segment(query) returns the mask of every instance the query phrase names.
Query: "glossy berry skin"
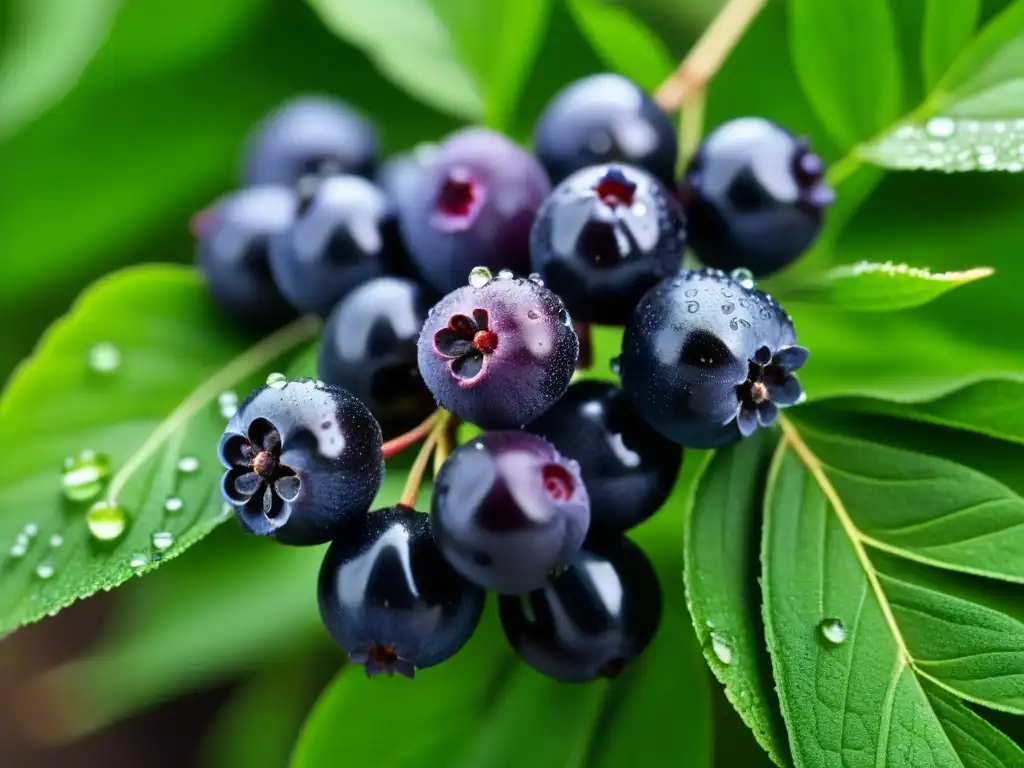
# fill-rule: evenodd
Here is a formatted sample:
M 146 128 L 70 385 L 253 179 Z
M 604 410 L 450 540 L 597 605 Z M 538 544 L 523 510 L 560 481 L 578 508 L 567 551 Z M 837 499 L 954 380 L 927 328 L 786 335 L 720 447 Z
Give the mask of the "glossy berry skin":
M 648 646 L 657 630 L 661 615 L 661 593 L 657 575 L 641 549 L 620 534 L 592 536 L 574 558 L 566 571 L 550 579 L 543 588 L 524 596 L 502 596 L 499 603 L 501 621 L 507 637 L 518 655 L 531 666 L 547 676 L 566 682 L 586 682 L 602 677 L 615 677 Z
M 668 187 L 674 186 L 677 151 L 676 135 L 671 121 L 641 88 L 628 79 L 616 74 L 597 74 L 575 81 L 555 95 L 545 108 L 534 130 L 533 147 L 555 185 L 573 173 L 588 166 L 612 162 L 626 163 L 646 169 Z
M 386 436 L 393 437 L 415 426 L 435 410 L 434 399 L 420 377 L 417 365 L 417 339 L 430 307 L 430 299 L 419 284 L 404 278 L 378 277 L 356 288 L 339 303 L 329 317 L 320 338 L 318 361 L 318 377 L 324 381 L 344 388 L 362 401 L 379 421 Z
M 470 269 L 481 264 L 494 270 L 507 269 L 520 274 L 529 273 L 529 233 L 537 210 L 550 188 L 545 172 L 531 155 L 500 134 L 481 128 L 467 128 L 454 134 L 444 141 L 426 173 L 419 193 L 409 199 L 399 199 L 401 231 L 414 263 L 426 281 L 442 294 L 465 284 Z
M 219 458 L 227 469 L 222 480 L 223 497 L 234 509 L 245 531 L 292 545 L 314 545 L 326 542 L 342 533 L 351 519 L 367 511 L 382 483 L 384 472 L 381 429 L 361 401 L 342 389 L 311 379 L 292 379 L 281 387 L 264 386 L 249 395 L 229 422 L 219 444 Z
M 268 115 L 253 129 L 244 147 L 242 181 L 244 185 L 275 184 L 295 187 L 304 177 L 337 174 L 353 174 L 370 177 L 376 168 L 379 144 L 375 129 L 362 115 L 341 101 L 323 96 L 307 95 L 288 100 Z
M 541 587 L 550 573 L 567 565 L 584 541 L 590 522 L 588 493 L 575 462 L 560 455 L 551 444 L 538 436 L 519 431 L 488 432 L 457 449 L 447 460 L 435 479 L 431 516 L 433 532 L 441 553 L 458 572 L 480 587 L 506 594 L 521 594 Z
M 195 217 L 193 227 L 196 238 L 198 264 L 212 297 L 221 309 L 238 324 L 262 331 L 274 329 L 294 318 L 296 314 L 274 283 L 269 266 L 269 249 L 272 238 L 287 229 L 293 223 L 297 203 L 295 194 L 286 187 L 265 186 L 250 188 L 225 195 Z
M 691 246 L 705 265 L 728 271 L 738 268 L 748 269 L 756 276 L 766 276 L 790 264 L 810 246 L 822 226 L 826 209 L 834 199 L 834 191 L 824 182 L 824 168 L 821 158 L 810 152 L 808 140 L 795 137 L 779 125 L 762 118 L 749 117 L 734 120 L 720 126 L 708 135 L 688 165 L 679 190 L 687 213 Z
M 643 294 L 661 279 L 676 272 L 681 265 L 686 242 L 683 214 L 677 203 L 654 177 L 639 168 L 618 164 L 591 166 L 576 172 L 559 184 L 541 207 L 531 232 L 531 265 L 549 288 L 559 295 L 576 320 L 609 325 L 625 325 Z
M 336 539 L 330 546 L 320 569 L 318 588 L 319 615 L 332 638 L 346 651 L 353 662 L 363 664 L 368 677 L 381 673 L 391 676 L 396 672 L 410 678 L 420 669 L 436 665 L 456 653 L 475 631 L 484 605 L 484 591 L 462 579 L 442 558 L 431 536 L 429 516 L 400 505 L 363 515 L 345 536 Z
M 326 316 L 343 296 L 358 285 L 384 272 L 390 253 L 401 249 L 393 207 L 381 191 L 370 182 L 355 176 L 333 176 L 320 181 L 310 197 L 301 201 L 295 221 L 289 228 L 275 237 L 270 249 L 270 266 L 276 282 L 286 299 L 301 312 Z
M 591 528 L 595 530 L 624 531 L 638 524 L 658 511 L 668 498 L 678 476 L 682 460 L 682 448 L 652 429 L 637 413 L 627 395 L 619 388 L 609 383 L 588 380 L 574 383 L 559 402 L 526 427 L 527 431 L 545 438 L 562 454 L 578 462 L 581 476 L 590 496 Z
M 773 299 L 714 270 L 686 271 L 657 285 L 642 300 L 624 336 L 620 367 L 623 387 L 646 422 L 674 442 L 693 448 L 715 448 L 749 435 L 759 426 L 770 426 L 778 418 L 778 409 L 800 402 L 803 392 L 794 373 L 807 359 L 809 351 L 796 345 L 796 333 L 790 318 Z
M 419 197 L 429 169 L 438 156 L 439 148 L 437 144 L 425 142 L 418 145 L 411 150 L 391 157 L 380 167 L 375 179 L 376 183 L 395 205 L 400 208 L 413 202 Z
M 463 419 L 487 429 L 513 428 L 530 422 L 556 402 L 569 387 L 580 346 L 569 315 L 556 295 L 531 280 L 502 275 L 479 287 L 467 284 L 447 295 L 431 309 L 418 340 L 418 367 L 425 382 L 439 405 Z

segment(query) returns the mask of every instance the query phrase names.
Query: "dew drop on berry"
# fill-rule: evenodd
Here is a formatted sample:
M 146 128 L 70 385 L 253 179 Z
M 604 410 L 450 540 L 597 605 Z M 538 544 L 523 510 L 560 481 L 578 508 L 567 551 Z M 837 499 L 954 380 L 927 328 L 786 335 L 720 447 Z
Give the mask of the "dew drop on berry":
M 193 474 L 199 470 L 200 466 L 199 460 L 194 456 L 182 456 L 177 463 L 177 470 L 182 474 L 188 475 Z
M 174 534 L 168 531 L 159 531 L 153 533 L 151 539 L 152 545 L 158 552 L 163 552 L 169 549 L 174 543 Z
M 100 541 L 110 541 L 115 540 L 123 534 L 127 523 L 127 518 L 123 509 L 106 501 L 100 501 L 93 505 L 86 514 L 86 523 L 91 536 Z
M 845 625 L 839 618 L 825 618 L 819 625 L 820 632 L 823 638 L 830 643 L 836 645 L 842 644 L 847 639 L 847 630 Z
M 50 536 L 49 543 L 50 547 L 55 549 L 63 546 L 64 542 L 63 537 L 59 534 L 56 533 Z
M 621 358 L 617 356 L 611 359 L 609 364 L 611 372 L 616 376 L 621 376 Z
M 724 665 L 728 665 L 732 663 L 733 659 L 733 651 L 724 635 L 718 631 L 712 631 L 709 638 L 712 651 L 717 659 Z
M 269 374 L 266 380 L 266 385 L 275 389 L 283 389 L 287 384 L 287 377 L 282 373 L 278 372 L 274 372 Z
M 171 514 L 176 514 L 182 511 L 184 504 L 182 499 L 178 497 L 168 497 L 164 503 L 164 511 Z
M 753 274 L 749 269 L 743 268 L 738 268 L 733 270 L 729 273 L 729 277 L 733 280 L 738 283 L 744 288 L 749 290 L 753 288 L 755 284 Z
M 67 458 L 64 463 L 62 482 L 62 489 L 65 496 L 68 500 L 78 502 L 91 500 L 97 496 L 101 491 L 110 471 L 110 463 L 108 457 L 88 449 L 82 451 L 76 456 Z
M 94 373 L 106 375 L 116 372 L 121 366 L 121 352 L 115 345 L 109 342 L 98 342 L 90 348 L 87 355 L 88 366 Z
M 48 562 L 43 562 L 38 565 L 35 570 L 35 573 L 38 578 L 42 580 L 47 580 L 53 577 L 55 570 L 53 565 Z
M 497 279 L 502 280 L 508 280 L 514 278 L 514 274 L 511 270 L 503 269 L 498 272 Z
M 544 286 L 544 282 L 540 274 L 536 272 L 533 272 L 528 275 L 528 280 L 533 283 L 539 286 Z
M 493 278 L 491 271 L 486 266 L 478 266 L 470 270 L 468 284 L 475 288 L 482 288 L 491 282 Z

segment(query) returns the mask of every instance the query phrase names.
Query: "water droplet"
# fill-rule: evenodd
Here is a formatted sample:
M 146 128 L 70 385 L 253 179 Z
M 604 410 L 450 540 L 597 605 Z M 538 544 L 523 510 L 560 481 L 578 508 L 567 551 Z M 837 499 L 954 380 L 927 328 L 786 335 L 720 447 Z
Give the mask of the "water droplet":
M 477 266 L 470 270 L 468 284 L 475 288 L 482 288 L 491 282 L 493 278 L 491 271 L 486 266 Z
M 686 307 L 688 313 L 693 314 L 697 313 L 700 309 L 700 304 L 696 301 L 688 301 Z
M 287 383 L 287 378 L 283 373 L 277 372 L 273 372 L 267 376 L 266 382 L 267 386 L 277 389 L 283 389 Z
M 823 638 L 829 642 L 837 645 L 843 643 L 847 637 L 847 629 L 844 623 L 838 618 L 826 618 L 819 625 L 819 629 Z
M 231 419 L 237 413 L 239 402 L 238 394 L 232 391 L 225 391 L 219 395 L 217 401 L 218 409 L 222 417 L 226 419 Z
M 172 533 L 168 531 L 153 532 L 151 539 L 153 547 L 157 550 L 161 552 L 165 551 L 171 547 L 174 543 L 174 537 Z
M 149 564 L 149 558 L 148 554 L 142 553 L 137 553 L 132 555 L 129 561 L 129 566 L 136 570 L 142 569 Z
M 116 372 L 121 366 L 121 351 L 111 342 L 100 342 L 95 344 L 89 349 L 87 357 L 88 365 L 93 372 L 101 374 L 110 374 Z
M 51 548 L 58 548 L 62 546 L 64 542 L 63 537 L 59 534 L 55 534 L 51 535 L 49 540 L 49 544 Z
M 539 273 L 534 272 L 530 273 L 528 277 L 529 281 L 539 286 L 544 286 L 544 281 Z
M 55 570 L 53 565 L 47 562 L 39 564 L 35 569 L 35 573 L 37 577 L 43 580 L 50 579 L 54 574 Z
M 28 550 L 27 543 L 23 543 L 20 541 L 16 541 L 9 550 L 9 555 L 13 558 L 20 558 L 25 556 Z
M 692 298 L 696 296 L 699 290 L 691 288 L 684 292 L 684 296 L 688 298 Z
M 956 128 L 956 124 L 952 119 L 944 117 L 934 117 L 927 122 L 925 128 L 926 132 L 932 136 L 939 138 L 947 138 L 954 135 Z
M 199 470 L 200 464 L 198 458 L 191 456 L 182 456 L 177 463 L 177 468 L 180 473 L 185 474 L 193 474 Z
M 748 290 L 752 289 L 755 285 L 753 273 L 749 270 L 745 268 L 738 268 L 730 272 L 729 277 L 738 283 L 744 288 Z
M 29 538 L 32 538 L 38 534 L 39 529 L 37 524 L 33 522 L 29 522 L 24 526 L 23 531 L 24 535 Z
M 612 373 L 616 376 L 621 376 L 621 360 L 618 356 L 610 359 L 610 369 Z
M 721 306 L 721 310 L 725 315 L 729 315 L 735 311 L 735 305 L 731 302 L 727 302 Z
M 497 275 L 497 279 L 502 280 L 508 280 L 514 278 L 514 274 L 511 270 L 505 269 L 501 269 Z
M 125 513 L 121 508 L 106 501 L 99 501 L 90 508 L 86 514 L 86 523 L 91 535 L 95 538 L 102 541 L 112 541 L 121 536 L 126 528 L 127 520 Z
M 182 499 L 178 497 L 168 497 L 164 503 L 164 510 L 168 513 L 175 514 L 183 510 L 184 504 Z
M 727 665 L 731 664 L 733 657 L 733 651 L 723 634 L 713 630 L 710 634 L 710 641 L 712 650 L 717 659 L 723 664 Z
M 70 457 L 65 460 L 62 481 L 62 487 L 65 497 L 71 501 L 78 502 L 91 500 L 101 492 L 104 484 L 110 473 L 110 463 L 108 457 L 89 449 L 81 451 L 76 457 Z

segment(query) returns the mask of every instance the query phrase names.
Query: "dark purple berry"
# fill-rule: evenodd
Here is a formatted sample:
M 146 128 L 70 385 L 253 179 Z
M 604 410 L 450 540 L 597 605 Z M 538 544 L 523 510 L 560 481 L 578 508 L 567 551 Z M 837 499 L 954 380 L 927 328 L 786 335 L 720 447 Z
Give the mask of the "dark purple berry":
M 466 285 L 450 293 L 432 308 L 418 340 L 418 364 L 421 375 L 440 406 L 463 419 L 488 429 L 516 428 L 533 420 L 563 396 L 573 375 L 579 344 L 569 315 L 556 295 L 535 282 L 505 273 L 490 281 Z
M 449 457 L 435 479 L 431 512 L 433 533 L 442 554 L 456 570 L 476 585 L 505 594 L 521 594 L 539 588 L 551 572 L 563 568 L 580 548 L 588 530 L 590 518 L 588 496 L 576 462 L 562 457 L 548 441 L 522 431 L 488 432 L 459 448 Z
M 361 114 L 342 102 L 328 97 L 310 95 L 291 99 L 269 114 L 253 129 L 244 148 L 242 181 L 245 185 L 272 184 L 294 186 L 305 177 L 346 173 L 370 177 L 375 170 L 378 154 L 378 140 L 375 129 Z
M 513 648 L 528 664 L 549 677 L 568 682 L 585 682 L 601 677 L 614 678 L 647 647 L 657 630 L 661 615 L 661 593 L 657 575 L 641 549 L 620 534 L 591 537 L 574 558 L 566 571 L 551 578 L 543 588 L 524 596 L 502 596 L 499 602 L 502 625 Z
M 400 208 L 415 202 L 421 195 L 429 169 L 438 156 L 439 146 L 432 143 L 422 143 L 407 152 L 391 157 L 380 168 L 376 177 L 376 183 L 393 202 Z
M 296 195 L 286 187 L 264 186 L 246 189 L 226 195 L 195 217 L 193 227 L 197 240 L 197 260 L 210 292 L 219 307 L 236 322 L 262 332 L 276 328 L 294 318 L 296 314 L 275 285 L 268 264 L 271 238 L 289 228 L 295 216 Z
M 417 367 L 417 340 L 430 306 L 425 290 L 415 282 L 403 278 L 381 277 L 371 280 L 356 288 L 339 303 L 328 319 L 321 337 L 318 358 L 318 375 L 324 381 L 344 388 L 360 399 L 379 421 L 386 436 L 397 436 L 419 423 L 435 410 L 434 398 L 424 384 Z
M 822 225 L 825 211 L 834 199 L 834 193 L 824 180 L 824 168 L 821 158 L 811 152 L 807 140 L 795 137 L 779 125 L 762 118 L 749 117 L 733 120 L 718 127 L 708 135 L 688 165 L 679 190 L 688 218 L 690 244 L 703 262 L 710 267 L 726 270 L 745 268 L 757 276 L 766 276 L 787 266 L 806 250 L 816 237 Z
M 302 312 L 326 316 L 343 296 L 358 285 L 384 272 L 391 252 L 401 249 L 394 209 L 381 191 L 369 181 L 355 176 L 335 176 L 326 178 L 316 185 L 310 197 L 301 199 L 296 219 L 289 228 L 275 237 L 271 244 L 270 265 L 277 285 L 291 304 Z
M 591 528 L 623 531 L 638 524 L 658 511 L 668 498 L 678 476 L 682 460 L 682 448 L 657 432 L 645 423 L 622 390 L 610 384 L 591 380 L 573 384 L 561 400 L 527 427 L 528 431 L 543 437 L 561 453 L 579 463 L 580 473 L 590 495 Z
M 382 483 L 384 472 L 381 429 L 363 403 L 343 389 L 310 379 L 295 379 L 258 389 L 242 404 L 227 426 L 219 445 L 220 462 L 227 468 L 222 481 L 223 498 L 234 508 L 243 528 L 252 534 L 268 536 L 286 544 L 309 545 L 325 543 L 340 534 L 353 517 L 366 513 Z
M 715 270 L 686 271 L 657 285 L 642 300 L 624 336 L 620 367 L 623 387 L 646 422 L 674 442 L 693 448 L 714 448 L 750 435 L 758 426 L 770 426 L 777 418 L 779 409 L 799 402 L 803 392 L 794 373 L 807 359 L 809 351 L 796 345 L 796 333 L 790 318 L 772 298 Z
M 366 514 L 352 528 L 330 545 L 319 573 L 318 596 L 321 618 L 330 635 L 346 651 L 353 662 L 363 664 L 367 675 L 398 673 L 411 678 L 417 669 L 433 666 L 455 654 L 473 634 L 484 606 L 484 592 L 458 575 L 443 559 L 432 538 L 428 516 L 400 505 Z
M 557 186 L 541 207 L 531 232 L 531 261 L 533 270 L 541 276 L 547 286 L 561 297 L 576 320 L 609 325 L 625 325 L 643 294 L 661 279 L 678 271 L 681 265 L 686 242 L 683 214 L 677 203 L 654 177 L 641 169 L 625 165 L 612 164 L 589 167 L 572 174 Z
M 448 292 L 464 284 L 468 273 L 473 267 L 481 264 L 494 270 L 507 269 L 524 274 L 529 271 L 529 232 L 537 210 L 550 189 L 546 174 L 532 156 L 500 134 L 481 128 L 468 128 L 454 134 L 443 143 L 427 171 L 418 194 L 399 201 L 402 233 L 413 260 L 425 279 L 439 292 Z
M 668 187 L 674 186 L 677 151 L 677 139 L 671 121 L 642 89 L 631 81 L 617 74 L 596 74 L 576 81 L 557 93 L 545 108 L 534 130 L 533 146 L 554 185 L 586 166 L 612 162 L 623 162 L 646 169 Z

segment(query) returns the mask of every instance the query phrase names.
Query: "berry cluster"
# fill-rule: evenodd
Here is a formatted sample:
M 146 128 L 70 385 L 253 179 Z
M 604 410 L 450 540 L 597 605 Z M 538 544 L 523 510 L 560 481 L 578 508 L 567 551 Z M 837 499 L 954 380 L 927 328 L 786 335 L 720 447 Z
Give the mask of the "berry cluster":
M 326 318 L 318 355 L 318 379 L 276 380 L 250 395 L 230 421 L 220 442 L 224 494 L 246 531 L 292 545 L 330 544 L 320 572 L 318 603 L 330 636 L 367 672 L 412 675 L 455 654 L 475 632 L 488 590 L 498 594 L 501 621 L 511 645 L 528 664 L 561 681 L 583 681 L 616 674 L 643 651 L 657 630 L 661 609 L 659 582 L 645 554 L 624 535 L 663 507 L 678 477 L 685 447 L 712 448 L 745 438 L 803 397 L 795 374 L 808 357 L 785 310 L 753 282 L 791 263 L 814 239 L 831 198 L 820 159 L 782 127 L 757 117 L 734 120 L 711 133 L 675 183 L 676 137 L 670 121 L 639 87 L 617 75 L 597 75 L 574 83 L 555 96 L 538 121 L 531 154 L 495 132 L 471 127 L 378 166 L 378 139 L 368 122 L 341 102 L 307 97 L 285 104 L 256 128 L 245 149 L 244 190 L 226 196 L 195 218 L 199 262 L 215 300 L 244 325 L 265 331 L 304 313 Z M 582 379 L 590 323 L 625 327 L 618 369 L 622 386 Z M 389 457 L 421 443 L 400 503 L 371 512 Z M 436 467 L 429 514 L 416 510 L 419 484 L 432 456 Z M 453 445 L 460 421 L 485 430 L 461 446 Z M 681 269 L 687 244 L 708 267 Z

